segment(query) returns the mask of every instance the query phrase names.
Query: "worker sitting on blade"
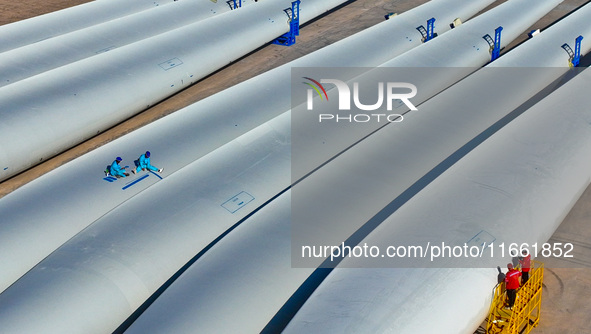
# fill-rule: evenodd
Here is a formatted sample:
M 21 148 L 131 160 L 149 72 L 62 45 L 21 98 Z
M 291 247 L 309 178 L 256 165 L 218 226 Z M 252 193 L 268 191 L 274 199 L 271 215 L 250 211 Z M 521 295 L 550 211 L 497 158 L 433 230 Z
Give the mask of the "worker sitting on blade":
M 140 156 L 138 160 L 135 161 L 137 168 L 134 170 L 132 170 L 133 174 L 138 173 L 142 170 L 144 170 L 148 169 L 152 171 L 156 171 L 160 173 L 164 170 L 161 167 L 160 169 L 150 164 L 150 155 L 151 155 L 149 151 L 146 151 L 145 153 Z
M 118 164 L 122 161 L 122 157 L 117 157 L 113 162 L 108 169 L 108 174 L 118 178 L 123 177 L 129 176 L 129 173 L 126 173 L 125 170 L 128 166 L 122 167 Z

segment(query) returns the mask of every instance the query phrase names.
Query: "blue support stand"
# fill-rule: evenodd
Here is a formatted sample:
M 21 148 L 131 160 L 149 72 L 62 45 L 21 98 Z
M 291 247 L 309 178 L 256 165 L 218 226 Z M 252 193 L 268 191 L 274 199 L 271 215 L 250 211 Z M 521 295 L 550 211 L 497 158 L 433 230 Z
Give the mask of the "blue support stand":
M 500 56 L 501 44 L 501 31 L 503 30 L 502 26 L 499 26 L 495 31 L 494 47 L 492 51 L 491 57 L 491 61 L 493 61 L 499 57 Z
M 575 47 L 574 56 L 572 62 L 573 67 L 577 67 L 579 65 L 580 61 L 581 51 L 580 52 L 581 46 L 581 42 L 583 38 L 583 36 L 578 36 L 575 40 Z
M 583 36 L 579 35 L 575 40 L 575 50 L 573 51 L 569 45 L 567 44 L 569 43 L 564 43 L 561 47 L 566 51 L 569 57 L 569 66 L 572 67 L 576 67 L 578 66 L 580 62 L 581 50 L 581 42 L 583 38 Z
M 422 41 L 424 43 L 432 39 L 437 36 L 434 32 L 434 26 L 435 18 L 432 18 L 427 21 L 427 29 L 425 29 L 423 25 L 420 26 L 416 28 L 420 33 L 423 36 Z
M 273 44 L 288 46 L 295 44 L 296 38 L 299 34 L 300 21 L 299 20 L 299 12 L 300 0 L 292 1 L 291 13 L 290 18 L 290 31 L 273 41 Z
M 242 0 L 233 0 L 233 2 L 234 8 L 232 9 L 236 9 L 240 7 L 241 7 L 242 3 Z
M 425 39 L 425 43 L 426 42 L 434 38 L 434 26 L 435 18 L 432 18 L 427 21 L 427 35 Z

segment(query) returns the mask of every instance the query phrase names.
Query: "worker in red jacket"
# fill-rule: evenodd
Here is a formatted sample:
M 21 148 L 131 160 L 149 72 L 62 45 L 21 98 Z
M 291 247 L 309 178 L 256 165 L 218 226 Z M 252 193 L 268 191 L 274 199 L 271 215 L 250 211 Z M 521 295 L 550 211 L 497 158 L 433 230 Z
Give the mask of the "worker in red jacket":
M 520 286 L 520 282 L 519 279 L 522 273 L 514 268 L 512 263 L 507 264 L 508 271 L 505 277 L 505 285 L 507 293 L 508 299 L 508 308 L 512 308 L 515 302 L 516 298 L 517 290 Z
M 521 257 L 519 261 L 520 263 L 522 275 L 522 285 L 525 285 L 529 278 L 529 274 L 531 266 L 531 255 L 527 250 L 523 250 L 522 253 L 523 257 Z

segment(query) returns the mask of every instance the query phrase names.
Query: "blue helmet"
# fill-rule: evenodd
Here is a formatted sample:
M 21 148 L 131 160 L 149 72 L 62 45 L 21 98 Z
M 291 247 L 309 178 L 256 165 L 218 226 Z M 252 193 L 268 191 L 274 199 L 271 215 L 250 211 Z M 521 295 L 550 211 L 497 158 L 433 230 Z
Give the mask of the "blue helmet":
M 150 152 L 148 151 L 146 151 L 145 155 L 148 159 L 150 156 Z
M 118 162 L 122 161 L 122 158 L 121 157 L 117 157 L 116 160 Z

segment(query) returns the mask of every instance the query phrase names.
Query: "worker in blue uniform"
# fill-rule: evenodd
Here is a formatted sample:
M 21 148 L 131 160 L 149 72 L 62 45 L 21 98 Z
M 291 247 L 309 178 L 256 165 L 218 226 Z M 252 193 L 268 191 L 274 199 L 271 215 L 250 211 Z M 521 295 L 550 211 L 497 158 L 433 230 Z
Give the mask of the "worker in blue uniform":
M 136 162 L 137 168 L 131 172 L 135 173 L 139 173 L 142 170 L 146 170 L 146 169 L 157 172 L 161 173 L 163 170 L 162 168 L 158 168 L 150 164 L 150 155 L 151 155 L 149 151 L 147 151 L 143 154 L 142 154 Z
M 113 176 L 118 178 L 121 177 L 125 177 L 130 175 L 124 171 L 126 167 L 121 167 L 119 162 L 123 161 L 121 157 L 117 157 L 113 162 L 110 167 L 109 170 L 109 174 Z

